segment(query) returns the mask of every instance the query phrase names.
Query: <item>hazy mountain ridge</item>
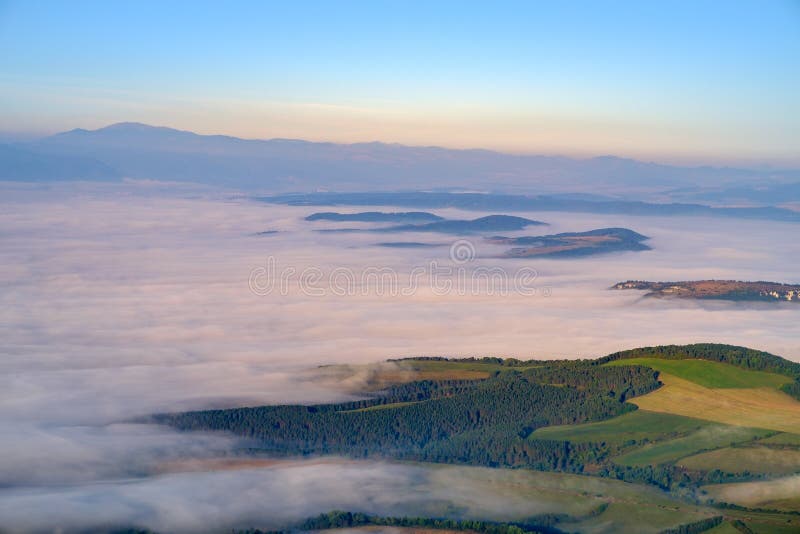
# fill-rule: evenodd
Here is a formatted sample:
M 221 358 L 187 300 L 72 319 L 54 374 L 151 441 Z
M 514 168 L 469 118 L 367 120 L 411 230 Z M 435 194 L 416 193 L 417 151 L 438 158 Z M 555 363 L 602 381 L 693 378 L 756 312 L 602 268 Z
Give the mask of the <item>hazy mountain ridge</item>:
M 255 197 L 260 201 L 297 206 L 370 206 L 379 205 L 420 209 L 453 208 L 486 211 L 500 210 L 511 211 L 553 211 L 650 216 L 702 216 L 789 221 L 800 221 L 800 212 L 771 206 L 759 207 L 713 207 L 699 204 L 677 203 L 653 203 L 638 201 L 575 198 L 570 195 L 533 195 L 486 193 L 465 193 L 417 191 L 373 191 L 352 193 L 340 192 L 300 193 Z
M 43 182 L 67 180 L 83 180 L 87 181 L 104 180 L 118 180 L 121 176 L 119 171 L 104 163 L 89 157 L 71 155 L 67 153 L 61 154 L 43 154 L 13 145 L 0 144 L 0 180 L 7 180 L 31 182 Z
M 394 189 L 399 182 L 406 188 L 473 188 L 497 191 L 554 192 L 597 191 L 598 184 L 611 184 L 605 189 L 624 196 L 677 189 L 688 190 L 700 182 L 705 186 L 734 187 L 749 180 L 758 179 L 777 184 L 800 180 L 800 170 L 766 171 L 717 167 L 680 167 L 609 156 L 580 159 L 557 156 L 507 154 L 479 149 L 464 150 L 374 142 L 345 144 L 284 139 L 254 140 L 221 135 L 201 135 L 186 131 L 135 123 L 119 123 L 95 130 L 77 129 L 15 146 L 38 156 L 41 161 L 9 168 L 6 154 L 0 153 L 5 180 L 69 180 L 47 158 L 64 156 L 94 159 L 106 166 L 100 174 L 107 179 L 123 177 L 175 181 L 187 181 L 261 191 L 308 191 L 320 188 L 330 188 L 342 191 Z M 86 161 L 70 175 L 97 176 L 99 171 Z
M 321 220 L 339 222 L 410 222 L 420 223 L 440 221 L 444 218 L 434 214 L 423 212 L 371 212 L 349 213 L 327 212 L 316 212 L 304 218 L 308 221 L 316 221 Z

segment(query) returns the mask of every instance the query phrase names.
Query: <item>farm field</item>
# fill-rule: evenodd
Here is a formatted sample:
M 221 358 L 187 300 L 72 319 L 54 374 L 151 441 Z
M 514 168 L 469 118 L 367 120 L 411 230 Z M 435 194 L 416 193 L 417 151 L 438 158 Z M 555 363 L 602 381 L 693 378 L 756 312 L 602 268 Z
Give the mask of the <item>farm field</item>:
M 624 443 L 628 441 L 647 439 L 656 439 L 661 436 L 688 433 L 713 424 L 709 422 L 684 416 L 655 412 L 641 409 L 614 418 L 599 422 L 573 425 L 562 425 L 539 428 L 530 435 L 531 439 L 540 439 L 563 440 L 578 442 L 591 442 Z
M 665 385 L 657 390 L 629 401 L 643 410 L 687 416 L 731 425 L 774 430 L 782 432 L 800 433 L 800 402 L 776 389 L 766 387 L 756 388 L 708 388 L 691 381 L 663 372 L 659 377 Z
M 730 473 L 740 473 L 746 471 L 759 474 L 786 475 L 800 472 L 800 450 L 786 450 L 755 446 L 753 447 L 728 447 L 702 453 L 684 458 L 678 462 L 678 465 L 689 469 L 709 471 L 715 469 Z
M 771 434 L 773 431 L 715 424 L 704 427 L 686 436 L 648 445 L 617 457 L 613 460 L 620 465 L 634 466 L 655 465 L 674 461 L 701 451 L 723 447 L 736 443 L 742 443 Z
M 467 487 L 473 491 L 480 487 L 494 495 L 492 499 L 475 499 L 465 513 L 464 518 L 482 517 L 498 521 L 520 520 L 537 514 L 559 511 L 584 519 L 562 524 L 563 530 L 570 531 L 604 533 L 609 532 L 656 533 L 666 528 L 719 514 L 716 510 L 682 502 L 655 488 L 613 480 L 579 475 L 523 470 L 468 467 L 436 466 L 430 478 L 432 485 L 451 495 L 458 493 L 457 487 Z M 606 504 L 607 508 L 596 514 L 600 506 Z

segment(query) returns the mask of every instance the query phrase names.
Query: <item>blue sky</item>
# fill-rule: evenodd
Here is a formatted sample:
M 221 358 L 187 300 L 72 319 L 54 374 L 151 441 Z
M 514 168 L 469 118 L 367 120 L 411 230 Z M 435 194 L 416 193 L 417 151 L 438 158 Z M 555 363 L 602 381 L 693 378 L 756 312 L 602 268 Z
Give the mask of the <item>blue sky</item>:
M 377 140 L 462 147 L 486 147 L 510 151 L 592 155 L 609 153 L 660 160 L 769 162 L 775 164 L 800 163 L 800 6 L 799 0 L 658 2 L 218 2 L 0 2 L 0 131 L 39 134 L 79 127 L 92 128 L 127 120 L 247 137 L 293 137 L 344 142 Z

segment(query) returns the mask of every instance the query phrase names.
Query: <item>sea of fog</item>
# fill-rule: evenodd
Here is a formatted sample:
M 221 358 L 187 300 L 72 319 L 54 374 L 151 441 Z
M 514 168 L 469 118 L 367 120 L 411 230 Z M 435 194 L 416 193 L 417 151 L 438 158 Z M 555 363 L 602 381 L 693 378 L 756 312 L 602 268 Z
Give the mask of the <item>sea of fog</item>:
M 746 345 L 800 361 L 799 305 L 772 306 L 645 299 L 637 292 L 607 290 L 613 283 L 629 279 L 678 280 L 710 278 L 799 282 L 795 263 L 800 255 L 796 224 L 725 219 L 632 217 L 560 213 L 514 213 L 551 224 L 505 235 L 530 235 L 616 226 L 629 228 L 650 237 L 651 251 L 572 259 L 500 259 L 498 249 L 472 237 L 458 244 L 468 255 L 451 259 L 451 246 L 459 238 L 443 235 L 313 231 L 322 228 L 355 228 L 358 224 L 309 223 L 302 219 L 317 208 L 267 205 L 231 194 L 152 184 L 128 184 L 113 186 L 0 186 L 0 512 L 5 528 L 23 530 L 58 524 L 69 527 L 132 523 L 172 531 L 197 531 L 199 525 L 222 527 L 270 518 L 269 501 L 289 519 L 348 505 L 351 501 L 329 502 L 331 480 L 341 487 L 385 489 L 378 511 L 405 503 L 418 491 L 422 468 L 378 463 L 326 463 L 169 473 L 163 466 L 186 459 L 222 456 L 242 444 L 225 435 L 181 434 L 135 420 L 153 412 L 253 404 L 325 402 L 349 398 L 358 383 L 336 384 L 309 378 L 308 369 L 322 364 L 374 362 L 407 355 L 512 356 L 519 358 L 592 357 L 643 345 L 708 341 Z M 478 268 L 512 277 L 523 269 L 527 276 L 523 292 L 509 283 L 504 291 L 472 284 L 469 277 Z M 441 247 L 389 248 L 374 246 L 381 241 L 426 241 Z M 474 218 L 487 213 L 432 209 L 446 217 Z M 392 276 L 399 282 L 398 292 L 384 286 Z M 293 483 L 301 466 L 303 484 Z M 47 510 L 33 522 L 33 510 Z

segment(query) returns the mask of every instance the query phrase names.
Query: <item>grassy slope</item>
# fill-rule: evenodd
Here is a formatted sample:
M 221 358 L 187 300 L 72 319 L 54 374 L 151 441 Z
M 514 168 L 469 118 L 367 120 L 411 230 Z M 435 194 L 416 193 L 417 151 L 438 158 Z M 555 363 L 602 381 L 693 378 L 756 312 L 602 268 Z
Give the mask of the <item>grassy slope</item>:
M 763 439 L 760 443 L 774 444 L 779 445 L 786 445 L 791 446 L 800 447 L 800 434 L 782 433 L 776 435 L 769 438 Z
M 595 442 L 622 443 L 633 440 L 652 439 L 675 433 L 687 433 L 712 424 L 707 421 L 676 415 L 640 410 L 604 421 L 574 425 L 564 425 L 545 427 L 538 429 L 531 434 L 531 439 L 540 439 L 563 440 L 578 442 Z
M 693 454 L 703 450 L 715 449 L 737 443 L 747 442 L 764 435 L 768 435 L 773 431 L 725 425 L 709 425 L 686 436 L 649 445 L 643 447 L 615 458 L 615 462 L 622 465 L 635 466 L 655 465 L 674 461 Z
M 735 503 L 743 506 L 794 511 L 800 511 L 800 475 L 794 475 L 774 480 L 710 485 L 702 488 L 712 498 L 719 502 Z
M 654 533 L 683 523 L 718 514 L 715 510 L 683 502 L 655 488 L 608 479 L 578 475 L 524 470 L 442 466 L 434 469 L 431 479 L 433 493 L 437 494 L 439 489 L 447 496 L 460 487 L 480 488 L 482 497 L 476 498 L 463 516 L 468 517 L 483 517 L 495 520 L 519 520 L 540 513 L 559 512 L 577 516 L 589 514 L 601 504 L 610 503 L 609 507 L 599 515 L 563 525 L 564 531 L 593 532 Z
M 774 431 L 800 431 L 800 403 L 776 389 L 791 379 L 778 374 L 748 370 L 726 364 L 702 360 L 671 360 L 643 357 L 610 362 L 606 365 L 643 365 L 659 370 L 665 386 L 658 390 L 630 401 L 640 407 L 639 411 L 597 423 L 557 426 L 542 428 L 531 434 L 531 438 L 591 442 L 623 443 L 629 441 L 647 439 L 657 442 L 638 448 L 615 459 L 617 463 L 630 466 L 655 465 L 674 461 L 706 451 L 769 436 Z M 671 434 L 688 434 L 675 438 L 658 440 Z M 702 458 L 689 463 L 702 462 Z
M 606 365 L 643 365 L 657 370 L 661 372 L 687 380 L 708 388 L 759 388 L 764 387 L 777 388 L 792 381 L 789 377 L 782 375 L 760 371 L 747 370 L 728 364 L 703 360 L 671 360 L 656 358 L 633 358 L 611 362 Z
M 728 447 L 699 454 L 684 458 L 676 463 L 686 468 L 706 471 L 716 469 L 731 473 L 738 473 L 746 471 L 753 473 L 786 475 L 800 472 L 800 450 L 790 450 L 776 449 L 755 446 L 757 447 Z
M 782 432 L 800 433 L 800 402 L 775 389 L 769 388 L 707 388 L 693 382 L 663 373 L 659 377 L 665 385 L 653 392 L 629 401 L 646 410 L 681 415 L 732 425 L 774 430 Z
M 630 401 L 644 410 L 681 415 L 738 426 L 767 429 L 800 434 L 800 402 L 776 389 L 792 380 L 786 376 L 760 371 L 753 371 L 730 365 L 711 361 L 686 359 L 674 360 L 655 358 L 632 358 L 610 362 L 605 365 L 627 365 L 634 364 L 645 365 L 661 372 L 660 378 L 665 385 L 660 389 Z

